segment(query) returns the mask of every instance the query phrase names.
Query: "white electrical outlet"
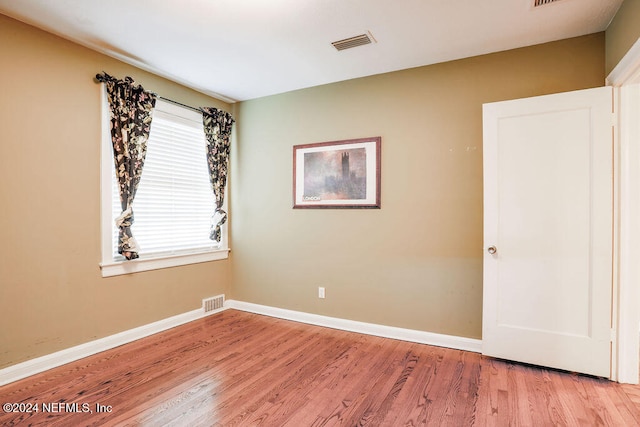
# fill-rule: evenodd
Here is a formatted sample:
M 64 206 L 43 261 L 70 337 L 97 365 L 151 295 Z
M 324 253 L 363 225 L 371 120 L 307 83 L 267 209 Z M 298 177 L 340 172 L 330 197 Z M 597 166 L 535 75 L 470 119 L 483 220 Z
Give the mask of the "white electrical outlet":
M 325 297 L 325 288 L 323 287 L 318 287 L 318 297 L 322 299 L 326 298 Z

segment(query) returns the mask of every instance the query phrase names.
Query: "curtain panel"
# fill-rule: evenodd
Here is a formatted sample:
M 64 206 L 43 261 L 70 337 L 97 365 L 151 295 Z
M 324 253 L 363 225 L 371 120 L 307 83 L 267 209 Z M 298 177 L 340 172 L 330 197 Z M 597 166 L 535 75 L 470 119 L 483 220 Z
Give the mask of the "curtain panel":
M 210 179 L 216 202 L 215 210 L 212 216 L 211 225 L 210 239 L 219 243 L 221 239 L 221 226 L 227 221 L 227 213 L 222 209 L 224 200 L 224 196 L 228 173 L 229 156 L 230 148 L 230 137 L 234 120 L 230 114 L 224 111 L 210 107 L 202 107 L 204 131 L 207 143 L 207 161 Z
M 120 81 L 104 73 L 96 77 L 106 85 L 110 114 L 110 126 L 116 177 L 118 182 L 122 213 L 115 221 L 119 229 L 118 252 L 128 260 L 139 258 L 139 248 L 130 228 L 135 220 L 132 206 L 141 177 L 145 159 L 153 112 L 157 95 L 146 91 L 129 76 Z

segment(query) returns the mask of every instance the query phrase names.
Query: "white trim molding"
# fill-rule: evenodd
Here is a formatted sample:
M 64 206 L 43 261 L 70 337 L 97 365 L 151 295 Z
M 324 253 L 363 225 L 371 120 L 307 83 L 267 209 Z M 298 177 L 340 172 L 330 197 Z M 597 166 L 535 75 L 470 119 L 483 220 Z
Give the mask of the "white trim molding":
M 198 253 L 182 254 L 159 257 L 146 258 L 142 256 L 138 259 L 127 261 L 104 262 L 100 264 L 102 277 L 109 277 L 118 275 L 127 274 L 191 264 L 227 259 L 230 249 L 216 249 Z
M 613 322 L 616 334 L 614 344 L 612 364 L 612 379 L 621 383 L 639 384 L 640 378 L 639 362 L 640 340 L 639 336 L 640 310 L 640 268 L 637 261 L 640 257 L 640 61 L 640 38 L 631 48 L 606 79 L 606 84 L 616 87 L 616 96 L 614 108 L 617 111 L 614 136 L 617 148 L 615 169 L 616 191 L 615 218 L 618 225 L 614 237 L 616 253 L 614 266 L 616 271 L 614 287 L 615 307 Z
M 615 353 L 613 378 L 619 382 L 637 384 L 640 378 L 639 364 L 640 341 L 639 337 L 640 309 L 640 290 L 637 285 L 640 281 L 640 269 L 637 261 L 640 257 L 640 83 L 625 84 L 617 88 L 618 94 L 616 106 L 618 110 L 618 120 L 616 136 L 619 153 L 616 157 L 616 173 L 615 178 L 618 182 L 616 188 L 619 195 L 616 202 L 618 227 L 616 235 L 616 277 L 615 288 L 617 315 L 614 320 L 617 325 L 617 346 Z
M 225 303 L 225 307 L 267 316 L 336 329 L 353 332 L 412 342 L 473 352 L 480 353 L 482 348 L 482 340 L 440 334 L 422 331 L 349 320 L 267 306 L 228 299 Z
M 205 313 L 201 308 L 122 332 L 53 353 L 10 366 L 0 370 L 0 386 L 49 370 L 81 359 L 134 341 L 219 312 L 227 308 L 223 308 Z

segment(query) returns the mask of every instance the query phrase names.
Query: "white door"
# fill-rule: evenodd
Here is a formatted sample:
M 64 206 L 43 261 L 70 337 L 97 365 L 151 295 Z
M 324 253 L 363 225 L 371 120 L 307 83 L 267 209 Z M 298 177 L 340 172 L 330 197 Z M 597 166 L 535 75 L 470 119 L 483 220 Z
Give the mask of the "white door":
M 484 105 L 484 251 L 483 354 L 495 357 L 610 378 L 611 363 L 613 191 L 612 88 L 593 89 L 489 104 Z

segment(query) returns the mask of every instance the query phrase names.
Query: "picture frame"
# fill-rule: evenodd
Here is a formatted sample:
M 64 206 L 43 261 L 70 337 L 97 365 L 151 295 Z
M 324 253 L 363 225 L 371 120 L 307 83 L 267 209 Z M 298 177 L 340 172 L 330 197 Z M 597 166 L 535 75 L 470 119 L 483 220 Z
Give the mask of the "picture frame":
M 293 146 L 293 208 L 325 208 L 380 209 L 381 159 L 381 137 L 373 137 L 297 145 Z

